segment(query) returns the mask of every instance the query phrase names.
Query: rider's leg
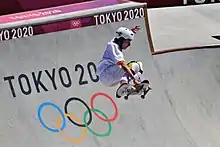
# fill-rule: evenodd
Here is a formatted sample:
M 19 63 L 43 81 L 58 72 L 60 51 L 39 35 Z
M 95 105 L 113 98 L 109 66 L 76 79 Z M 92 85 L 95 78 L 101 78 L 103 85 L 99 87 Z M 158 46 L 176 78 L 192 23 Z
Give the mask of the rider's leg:
M 126 72 L 120 80 L 120 84 L 116 93 L 116 97 L 118 97 L 118 98 L 122 96 L 125 90 L 130 89 L 131 89 L 135 90 L 135 86 L 133 82 L 130 78 L 128 73 L 127 74 Z M 134 75 L 134 77 L 137 81 L 141 82 L 140 75 L 141 75 L 140 70 L 140 65 L 139 67 L 138 63 L 134 62 L 129 62 L 131 63 L 128 63 L 129 68 L 130 68 Z
M 142 62 L 138 61 L 133 62 L 135 61 L 132 62 L 132 61 L 128 63 L 128 65 L 132 71 L 134 75 L 134 78 L 140 82 L 141 82 L 142 78 L 141 80 L 141 76 L 143 73 L 143 66 Z
M 138 82 L 143 83 L 144 83 L 144 88 L 150 87 L 149 86 L 149 81 L 141 76 L 143 76 L 143 74 L 144 70 L 143 72 L 143 66 L 142 62 L 138 61 L 134 62 L 136 63 L 132 63 L 131 67 L 134 72 L 135 72 L 135 77 L 137 81 L 138 79 Z
M 125 74 L 121 77 L 120 82 L 120 84 L 116 92 L 116 97 L 119 98 L 124 95 L 124 93 L 129 87 L 129 82 L 128 75 L 129 77 L 128 73 L 123 73 Z
M 124 71 L 124 70 L 116 66 L 110 66 L 100 73 L 99 72 L 100 82 L 106 86 L 112 87 L 115 86 L 120 83 L 121 76 L 122 78 L 125 72 Z

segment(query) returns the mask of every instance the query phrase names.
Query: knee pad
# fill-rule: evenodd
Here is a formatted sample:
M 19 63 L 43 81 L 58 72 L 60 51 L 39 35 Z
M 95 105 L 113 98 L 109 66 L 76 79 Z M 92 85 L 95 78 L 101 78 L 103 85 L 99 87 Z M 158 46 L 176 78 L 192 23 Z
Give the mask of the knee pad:
M 139 71 L 142 75 L 143 73 L 143 65 L 141 61 L 137 61 L 137 62 L 139 66 Z
M 129 68 L 133 71 L 132 72 L 136 73 L 141 72 L 139 73 L 143 74 L 143 65 L 141 61 L 130 61 L 128 64 Z

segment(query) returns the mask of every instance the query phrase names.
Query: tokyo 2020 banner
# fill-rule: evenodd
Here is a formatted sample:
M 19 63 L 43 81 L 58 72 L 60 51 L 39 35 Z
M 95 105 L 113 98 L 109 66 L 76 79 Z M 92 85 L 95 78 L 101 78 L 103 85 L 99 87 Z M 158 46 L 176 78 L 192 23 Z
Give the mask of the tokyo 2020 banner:
M 21 0 L 8 0 L 3 2 L 0 6 L 0 15 L 4 15 L 9 14 L 22 12 L 27 11 L 40 9 L 45 8 L 55 7 L 59 6 L 72 4 L 84 2 L 89 2 L 93 0 L 47 0 L 47 3 L 46 3 L 42 0 L 35 1 Z M 134 0 L 132 1 L 141 2 L 145 2 L 148 4 L 148 8 L 165 7 L 174 6 L 193 5 L 202 4 L 219 3 L 220 1 L 218 0 Z
M 93 94 L 90 99 L 90 105 L 89 105 L 84 101 L 80 98 L 76 97 L 71 97 L 66 101 L 64 106 L 64 110 L 63 110 L 56 105 L 56 104 L 49 101 L 41 103 L 38 108 L 38 118 L 43 128 L 47 129 L 49 131 L 54 133 L 58 133 L 66 140 L 72 143 L 79 143 L 83 141 L 86 137 L 86 133 L 87 131 L 96 136 L 101 137 L 109 136 L 111 134 L 112 128 L 111 122 L 115 121 L 117 119 L 119 112 L 118 108 L 114 100 L 108 95 L 105 93 L 100 92 Z M 98 97 L 96 96 L 101 96 L 111 101 L 115 111 L 113 117 L 109 118 L 103 111 L 98 109 L 94 107 L 94 100 Z M 51 107 L 57 110 L 60 114 L 56 121 L 56 128 L 53 128 L 46 124 L 42 118 L 42 110 L 46 107 Z M 73 113 L 68 113 L 68 103 L 75 101 L 82 103 L 87 109 L 84 113 L 83 120 L 78 119 Z M 81 138 L 73 138 L 64 134 L 64 129 L 66 128 L 67 120 L 71 122 L 72 124 L 81 128 L 82 128 Z M 104 133 L 100 134 L 102 133 L 97 132 L 90 127 L 89 125 L 91 124 L 93 116 L 92 114 L 93 114 L 98 118 L 108 124 L 108 130 Z M 89 119 L 87 122 L 86 119 L 89 114 Z

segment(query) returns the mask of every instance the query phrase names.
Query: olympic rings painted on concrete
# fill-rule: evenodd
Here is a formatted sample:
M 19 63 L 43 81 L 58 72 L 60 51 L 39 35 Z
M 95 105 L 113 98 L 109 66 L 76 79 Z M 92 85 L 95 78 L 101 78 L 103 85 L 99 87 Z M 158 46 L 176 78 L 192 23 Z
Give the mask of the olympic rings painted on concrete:
M 62 117 L 63 121 L 63 123 L 61 129 L 62 131 L 66 126 L 66 120 L 64 114 L 63 114 L 61 109 L 56 105 L 50 102 L 44 102 L 46 103 L 42 103 L 39 107 L 38 112 L 38 118 L 40 122 L 43 126 L 44 127 L 50 131 L 55 132 L 59 132 L 59 130 L 57 129 L 53 129 L 48 127 L 43 121 L 41 117 L 41 112 L 44 107 L 48 105 L 49 105 L 53 107 L 58 110 Z
M 60 117 L 59 116 L 56 122 L 56 126 L 62 136 L 68 141 L 74 143 L 79 143 L 83 141 L 86 137 L 86 128 L 82 128 L 82 134 L 81 138 L 77 139 L 73 139 L 63 134 L 65 133 L 60 129 L 59 128 L 61 124 L 61 118 L 62 114 Z M 79 119 L 75 116 L 71 114 L 64 114 L 64 116 L 69 117 L 73 119 L 79 123 L 81 123 Z
M 94 113 L 98 118 L 106 122 L 111 122 L 115 120 L 118 116 L 118 109 L 116 104 L 110 96 L 104 93 L 98 92 L 100 93 L 95 93 L 91 98 L 90 102 L 91 104 L 91 108 L 94 108 L 94 100 L 97 96 L 102 95 L 100 96 L 104 96 L 111 101 L 113 105 L 115 110 L 115 114 L 111 119 L 107 119 L 106 117 L 106 119 L 101 117 L 95 112 Z
M 66 114 L 68 114 L 67 108 L 69 103 L 74 100 L 78 101 L 85 105 L 87 109 L 88 110 L 90 110 L 89 106 L 82 100 L 78 98 L 74 97 L 70 98 L 66 101 L 64 108 Z M 81 127 L 85 127 L 85 125 L 83 124 L 79 124 L 75 122 L 68 116 L 67 117 L 71 122 L 72 123 L 76 125 L 77 126 Z M 88 111 L 89 113 L 89 121 L 85 124 L 89 125 L 92 121 L 92 115 L 91 111 Z
M 93 94 L 90 100 L 91 104 L 91 108 L 81 99 L 76 97 L 72 97 L 67 100 L 65 104 L 64 109 L 65 113 L 63 113 L 61 109 L 58 106 L 51 102 L 45 102 L 40 105 L 38 109 L 38 118 L 43 127 L 52 132 L 59 132 L 66 140 L 70 142 L 77 143 L 82 142 L 86 137 L 86 129 L 91 133 L 94 135 L 101 137 L 108 136 L 110 135 L 112 128 L 111 123 L 109 122 L 115 121 L 118 116 L 118 109 L 116 104 L 112 98 L 108 95 L 104 93 L 99 92 L 94 94 Z M 94 99 L 99 95 L 105 97 L 111 101 L 113 105 L 115 110 L 115 114 L 112 118 L 108 118 L 102 111 L 94 108 Z M 41 116 L 41 112 L 44 107 L 48 105 L 54 107 L 60 114 L 56 122 L 56 128 L 52 128 L 48 127 L 42 119 Z M 83 121 L 80 121 L 77 117 L 72 114 L 69 114 L 67 110 L 68 106 L 69 103 L 74 100 L 81 102 L 87 109 L 84 114 Z M 71 123 L 77 126 L 82 127 L 82 134 L 80 138 L 78 139 L 73 139 L 65 135 L 63 131 L 66 126 L 66 118 L 64 117 L 67 117 Z M 92 121 L 92 112 L 100 119 L 108 123 L 108 130 L 107 132 L 103 134 L 99 134 L 92 130 L 89 126 Z M 88 122 L 86 122 L 86 118 L 88 114 L 89 112 L 89 118 Z M 101 114 L 104 117 L 99 116 L 97 113 Z M 61 117 L 63 122 L 61 127 Z
M 107 132 L 103 134 L 99 134 L 93 131 L 86 123 L 86 118 L 88 114 L 89 111 L 87 110 L 84 114 L 84 124 L 86 124 L 86 127 L 92 134 L 100 137 L 109 136 L 111 132 L 112 128 L 111 124 L 112 123 L 108 122 L 108 126 L 109 128 Z M 107 119 L 109 118 L 101 111 L 97 109 L 91 108 L 90 110 L 94 112 L 96 111 L 101 114 Z

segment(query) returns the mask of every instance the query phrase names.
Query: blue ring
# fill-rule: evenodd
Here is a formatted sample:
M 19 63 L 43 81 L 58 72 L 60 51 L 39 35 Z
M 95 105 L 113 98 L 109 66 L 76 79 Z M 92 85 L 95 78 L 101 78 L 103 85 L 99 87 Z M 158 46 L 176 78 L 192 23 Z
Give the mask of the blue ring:
M 62 117 L 63 121 L 63 123 L 61 129 L 62 131 L 66 126 L 66 120 L 64 115 L 61 109 L 56 105 L 50 102 L 46 102 L 44 103 L 43 103 L 39 106 L 38 111 L 38 118 L 40 122 L 44 127 L 50 131 L 55 132 L 59 132 L 59 130 L 57 129 L 53 129 L 48 127 L 43 121 L 41 117 L 41 110 L 42 110 L 44 106 L 49 105 L 57 109 L 60 113 Z

